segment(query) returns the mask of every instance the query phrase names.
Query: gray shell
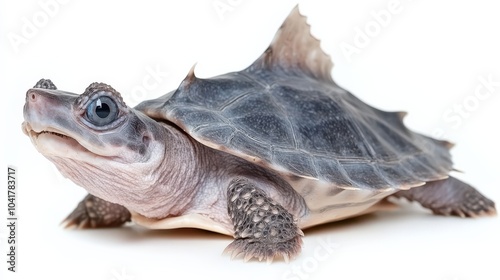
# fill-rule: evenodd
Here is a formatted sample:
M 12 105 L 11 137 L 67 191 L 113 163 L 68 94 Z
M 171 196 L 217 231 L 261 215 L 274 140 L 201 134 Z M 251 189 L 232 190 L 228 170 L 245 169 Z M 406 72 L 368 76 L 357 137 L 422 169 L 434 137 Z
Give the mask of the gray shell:
M 329 57 L 320 49 L 319 41 L 311 36 L 306 20 L 295 8 L 278 31 L 271 45 L 258 60 L 245 70 L 206 79 L 196 78 L 192 69 L 178 89 L 157 99 L 146 101 L 138 105 L 137 109 L 156 119 L 164 119 L 174 123 L 203 144 L 241 157 L 286 174 L 326 181 L 345 189 L 404 189 L 421 185 L 425 182 L 445 178 L 452 169 L 452 163 L 449 151 L 450 143 L 433 139 L 411 131 L 404 126 L 402 119 L 405 114 L 401 112 L 385 112 L 371 107 L 334 83 L 330 76 L 332 64 Z

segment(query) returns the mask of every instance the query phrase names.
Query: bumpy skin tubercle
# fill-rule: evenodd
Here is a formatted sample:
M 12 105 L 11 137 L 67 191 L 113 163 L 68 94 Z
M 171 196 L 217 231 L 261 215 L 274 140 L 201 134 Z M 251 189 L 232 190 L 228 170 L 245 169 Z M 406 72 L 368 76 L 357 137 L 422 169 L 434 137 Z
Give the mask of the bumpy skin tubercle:
M 245 261 L 255 258 L 260 261 L 264 259 L 269 263 L 276 257 L 282 256 L 286 262 L 300 253 L 303 233 L 297 226 L 296 221 L 292 215 L 285 208 L 278 204 L 265 194 L 266 193 L 245 179 L 235 179 L 230 184 L 227 195 L 228 211 L 234 225 L 235 235 L 235 240 L 225 249 L 224 253 L 232 253 L 232 258 L 242 255 Z
M 33 88 L 37 88 L 46 89 L 56 90 L 57 88 L 53 82 L 49 79 L 40 79 L 33 87 Z

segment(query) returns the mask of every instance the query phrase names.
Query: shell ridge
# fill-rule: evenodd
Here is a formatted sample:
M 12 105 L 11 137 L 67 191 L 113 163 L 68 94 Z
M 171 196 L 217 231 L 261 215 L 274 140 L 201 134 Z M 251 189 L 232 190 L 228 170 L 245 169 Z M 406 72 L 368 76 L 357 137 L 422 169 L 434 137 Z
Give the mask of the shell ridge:
M 257 71 L 261 69 L 279 70 L 287 74 L 291 74 L 299 76 L 305 74 L 311 78 L 327 82 L 332 83 L 331 70 L 333 66 L 330 56 L 321 49 L 319 40 L 311 35 L 310 26 L 307 22 L 306 17 L 300 14 L 297 5 L 291 12 L 279 29 L 273 39 L 271 44 L 266 50 L 246 71 Z

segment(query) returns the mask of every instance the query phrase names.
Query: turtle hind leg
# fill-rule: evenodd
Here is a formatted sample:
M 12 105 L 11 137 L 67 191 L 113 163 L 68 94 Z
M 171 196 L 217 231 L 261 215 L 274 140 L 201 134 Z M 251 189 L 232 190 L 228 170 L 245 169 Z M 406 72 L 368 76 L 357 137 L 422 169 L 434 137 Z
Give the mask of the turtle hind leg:
M 283 257 L 286 262 L 300 253 L 302 242 L 301 236 L 304 234 L 297 226 L 293 216 L 287 210 L 267 196 L 265 192 L 256 187 L 245 179 L 236 179 L 231 182 L 227 193 L 228 213 L 233 222 L 235 233 L 235 239 L 224 251 L 224 253 L 232 253 L 232 258 L 242 255 L 245 261 L 255 258 L 260 261 L 264 259 L 268 262 L 272 262 L 275 257 Z
M 131 214 L 126 208 L 120 205 L 109 202 L 89 194 L 78 204 L 78 205 L 68 217 L 61 223 L 67 228 L 71 227 L 84 228 L 93 228 L 116 227 L 120 226 L 131 220 Z
M 473 187 L 451 176 L 443 180 L 428 182 L 423 186 L 414 188 L 408 190 L 400 191 L 394 194 L 395 197 L 403 197 L 409 200 L 418 202 L 424 207 L 432 210 L 434 214 L 447 216 L 451 215 L 463 217 L 476 217 L 496 214 L 495 203 L 483 195 Z

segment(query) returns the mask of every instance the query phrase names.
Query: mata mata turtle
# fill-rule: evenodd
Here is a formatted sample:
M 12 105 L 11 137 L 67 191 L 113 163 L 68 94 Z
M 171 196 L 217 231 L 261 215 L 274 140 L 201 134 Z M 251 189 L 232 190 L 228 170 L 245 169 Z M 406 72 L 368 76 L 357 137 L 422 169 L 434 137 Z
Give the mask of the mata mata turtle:
M 192 69 L 177 89 L 156 99 L 145 101 L 133 108 L 127 106 L 118 92 L 107 84 L 93 83 L 80 95 L 58 90 L 50 80 L 42 80 L 26 93 L 23 129 L 39 152 L 55 164 L 62 174 L 87 190 L 89 194 L 66 219 L 66 224 L 86 228 L 119 226 L 131 220 L 146 227 L 159 229 L 189 227 L 203 229 L 234 236 L 235 240 L 225 249 L 235 256 L 270 260 L 282 256 L 286 261 L 300 252 L 303 233 L 301 229 L 374 211 L 388 196 L 401 197 L 416 201 L 436 214 L 472 217 L 496 213 L 494 203 L 469 185 L 448 175 L 453 169 L 449 142 L 437 140 L 411 131 L 403 123 L 404 113 L 382 111 L 369 106 L 335 83 L 331 77 L 332 61 L 321 49 L 319 41 L 310 35 L 310 28 L 296 7 L 281 26 L 267 50 L 249 68 L 207 79 L 197 78 Z

